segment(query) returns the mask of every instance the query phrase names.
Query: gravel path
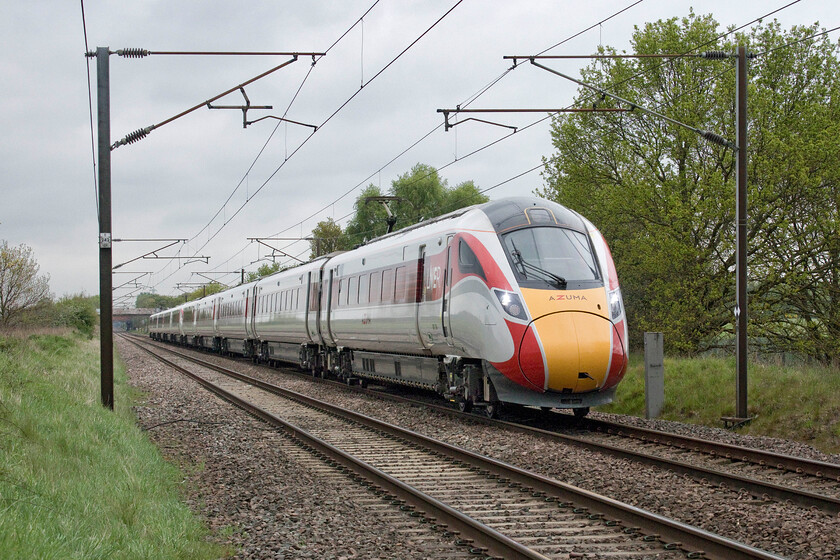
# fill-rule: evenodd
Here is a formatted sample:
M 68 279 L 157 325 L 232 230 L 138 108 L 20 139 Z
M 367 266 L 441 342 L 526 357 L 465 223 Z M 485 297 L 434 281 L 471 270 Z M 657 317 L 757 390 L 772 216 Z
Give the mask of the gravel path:
M 288 451 L 288 441 L 249 416 L 203 393 L 197 386 L 120 340 L 117 347 L 127 364 L 131 384 L 146 392 L 146 401 L 136 408 L 139 420 L 165 454 L 188 468 L 187 494 L 192 507 L 204 514 L 213 530 L 240 549 L 240 558 L 395 558 L 434 557 L 431 547 L 420 551 L 406 543 L 406 533 L 385 514 L 369 509 L 348 482 L 327 478 Z M 746 494 L 711 487 L 669 472 L 592 452 L 556 444 L 540 437 L 489 430 L 486 426 L 450 417 L 423 408 L 387 402 L 237 361 L 235 368 L 289 388 L 566 482 L 711 531 L 788 558 L 834 560 L 840 557 L 840 518 L 780 503 L 758 500 Z M 750 438 L 722 430 L 609 415 L 611 419 L 788 453 L 838 462 L 838 456 L 825 456 L 802 444 L 769 438 Z M 232 361 L 201 353 L 201 357 L 231 367 Z

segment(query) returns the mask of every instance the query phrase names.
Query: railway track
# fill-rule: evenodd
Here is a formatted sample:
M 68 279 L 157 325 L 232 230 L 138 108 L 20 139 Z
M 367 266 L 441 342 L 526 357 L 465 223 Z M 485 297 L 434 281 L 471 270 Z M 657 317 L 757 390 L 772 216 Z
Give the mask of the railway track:
M 157 358 L 182 371 L 216 394 L 285 431 L 302 446 L 348 474 L 363 485 L 369 485 L 388 502 L 433 525 L 442 526 L 473 554 L 505 558 L 568 558 L 581 553 L 632 558 L 776 559 L 780 557 L 639 509 L 449 445 L 439 441 L 310 398 L 192 357 L 184 357 L 193 362 L 201 362 L 202 374 L 197 374 L 156 354 Z M 145 345 L 132 341 L 153 354 Z
M 422 404 L 446 414 L 469 417 L 473 421 L 493 425 L 501 425 L 510 430 L 532 434 L 538 434 L 590 450 L 605 453 L 676 472 L 725 487 L 746 490 L 759 499 L 769 498 L 819 510 L 834 515 L 840 514 L 840 465 L 677 434 L 587 418 L 582 420 L 565 413 L 546 413 L 531 409 L 520 409 L 504 419 L 490 419 L 478 414 L 463 413 L 450 407 L 432 402 L 371 389 L 367 391 L 389 399 Z
M 510 430 L 553 438 L 568 444 L 666 469 L 725 487 L 746 490 L 759 499 L 769 498 L 819 510 L 834 515 L 840 514 L 840 465 L 688 436 L 588 418 L 581 420 L 564 413 L 546 413 L 530 409 L 521 409 L 504 419 L 490 419 L 478 414 L 463 413 L 447 406 L 423 400 L 371 390 L 384 398 L 421 404 L 447 414 L 469 417 L 473 421 L 494 425 L 501 425 Z
M 580 425 L 584 431 L 582 439 L 618 449 L 640 448 L 642 452 L 633 450 L 643 462 L 647 455 L 655 458 L 650 462 L 665 461 L 674 469 L 683 464 L 701 468 L 704 477 L 717 483 L 735 485 L 759 496 L 764 495 L 835 514 L 840 513 L 840 465 L 735 445 L 593 419 L 587 419 Z
M 564 443 L 666 469 L 723 487 L 744 490 L 761 499 L 772 499 L 822 511 L 834 515 L 840 514 L 840 465 L 671 433 L 587 418 L 582 421 L 564 413 L 542 413 L 532 409 L 519 409 L 506 419 L 491 419 L 479 414 L 464 413 L 441 403 L 437 397 L 425 399 L 415 395 L 405 396 L 374 388 L 366 389 L 327 380 L 318 380 L 393 401 L 417 404 L 450 415 L 468 418 L 475 422 L 503 426 L 507 429 L 552 438 Z M 289 372 L 309 377 L 288 367 Z M 182 354 L 163 345 L 168 351 Z

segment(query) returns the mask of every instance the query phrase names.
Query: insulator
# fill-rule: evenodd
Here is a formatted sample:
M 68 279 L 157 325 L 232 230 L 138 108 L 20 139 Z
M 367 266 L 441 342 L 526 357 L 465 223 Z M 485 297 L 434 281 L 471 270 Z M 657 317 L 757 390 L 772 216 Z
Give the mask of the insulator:
M 138 129 L 138 130 L 128 134 L 123 141 L 127 144 L 131 144 L 140 140 L 146 137 L 148 133 L 146 129 Z
M 122 139 L 111 146 L 112 150 L 124 145 L 131 144 L 140 140 L 146 137 L 156 126 L 152 125 L 151 126 L 144 128 L 138 130 L 128 134 Z
M 136 48 L 128 48 L 126 49 L 119 50 L 115 52 L 120 56 L 128 58 L 140 58 L 145 57 L 149 55 L 149 51 L 144 49 Z
M 732 55 L 723 51 L 706 51 L 699 54 L 699 57 L 714 60 L 720 60 L 728 58 Z
M 701 133 L 702 137 L 711 142 L 727 147 L 734 148 L 734 145 L 728 140 L 722 136 L 717 134 L 710 131 L 702 131 Z

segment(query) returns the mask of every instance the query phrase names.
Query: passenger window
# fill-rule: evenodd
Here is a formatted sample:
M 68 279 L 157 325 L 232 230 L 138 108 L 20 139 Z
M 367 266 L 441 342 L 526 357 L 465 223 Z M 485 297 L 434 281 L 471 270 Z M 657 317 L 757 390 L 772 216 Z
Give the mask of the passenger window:
M 394 269 L 388 269 L 383 271 L 382 288 L 381 292 L 382 294 L 381 298 L 383 302 L 389 302 L 393 300 L 394 290 Z
M 406 268 L 405 266 L 401 266 L 396 269 L 396 274 L 394 290 L 394 302 L 401 303 L 407 300 L 406 295 L 407 281 Z
M 374 272 L 370 274 L 370 286 L 369 295 L 370 293 L 369 301 L 372 303 L 378 303 L 381 298 L 381 292 L 382 272 Z
M 366 273 L 360 276 L 359 295 L 359 303 L 364 304 L 368 303 L 369 297 L 369 277 Z
M 348 298 L 348 304 L 353 305 L 358 303 L 358 277 L 354 276 L 349 279 Z

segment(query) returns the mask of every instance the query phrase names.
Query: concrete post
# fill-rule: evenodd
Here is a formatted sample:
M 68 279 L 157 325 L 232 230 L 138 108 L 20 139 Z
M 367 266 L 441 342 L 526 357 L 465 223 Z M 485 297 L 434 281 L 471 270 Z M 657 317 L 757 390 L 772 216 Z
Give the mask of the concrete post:
M 645 370 L 645 411 L 647 419 L 656 418 L 661 414 L 664 404 L 664 344 L 663 333 L 653 332 L 646 332 L 644 336 Z

